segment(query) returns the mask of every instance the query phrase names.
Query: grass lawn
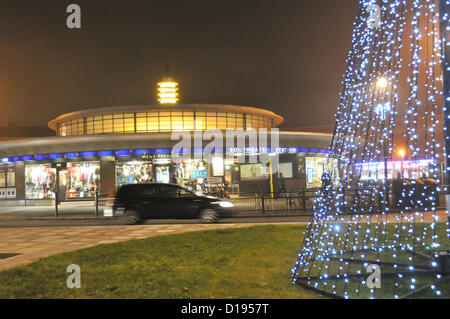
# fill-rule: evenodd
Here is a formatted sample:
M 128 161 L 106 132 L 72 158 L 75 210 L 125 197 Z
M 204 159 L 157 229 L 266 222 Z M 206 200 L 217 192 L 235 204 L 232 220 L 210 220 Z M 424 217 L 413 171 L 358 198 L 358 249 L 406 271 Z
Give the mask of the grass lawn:
M 164 236 L 98 246 L 44 258 L 26 266 L 22 266 L 0 272 L 0 298 L 320 298 L 320 296 L 291 282 L 290 271 L 297 257 L 305 227 L 297 225 L 288 225 L 278 226 L 270 225 L 236 229 L 214 230 Z M 67 276 L 66 267 L 70 264 L 78 264 L 81 268 L 81 289 L 69 289 L 66 285 Z

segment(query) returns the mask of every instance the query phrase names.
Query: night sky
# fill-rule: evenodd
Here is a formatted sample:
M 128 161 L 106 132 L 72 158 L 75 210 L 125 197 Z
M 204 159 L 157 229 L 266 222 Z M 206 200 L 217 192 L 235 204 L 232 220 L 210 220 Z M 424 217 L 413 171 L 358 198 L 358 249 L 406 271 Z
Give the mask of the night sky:
M 254 106 L 267 108 L 285 117 L 285 127 L 331 124 L 339 99 L 342 76 L 346 66 L 345 59 L 350 48 L 353 22 L 358 10 L 358 0 L 119 0 L 64 1 L 60 0 L 0 0 L 0 126 L 5 126 L 10 118 L 16 119 L 18 125 L 46 125 L 49 120 L 63 113 L 89 108 L 118 105 L 143 105 L 156 103 L 156 84 L 164 74 L 164 64 L 171 64 L 173 75 L 180 83 L 182 103 L 210 103 Z M 71 30 L 66 27 L 66 6 L 71 3 L 80 4 L 82 11 L 82 30 Z

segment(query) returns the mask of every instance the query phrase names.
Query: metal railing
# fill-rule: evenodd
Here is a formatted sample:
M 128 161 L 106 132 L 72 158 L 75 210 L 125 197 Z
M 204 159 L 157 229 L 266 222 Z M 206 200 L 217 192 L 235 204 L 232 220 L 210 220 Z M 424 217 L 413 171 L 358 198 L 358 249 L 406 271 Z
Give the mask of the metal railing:
M 235 212 L 253 212 L 257 213 L 276 212 L 292 212 L 310 214 L 318 197 L 320 189 L 302 189 L 296 192 L 252 194 L 231 198 L 223 198 L 231 201 L 234 205 Z M 72 215 L 90 215 L 99 216 L 104 214 L 106 203 L 110 198 L 108 195 L 96 194 L 94 198 L 59 201 L 57 195 L 55 202 L 55 216 Z M 344 195 L 347 204 L 343 209 L 350 214 L 359 205 L 371 205 L 375 213 L 380 206 L 381 199 L 379 195 L 374 196 L 368 193 L 363 189 L 348 189 Z M 391 188 L 387 195 L 386 199 L 393 210 L 398 209 L 397 200 Z M 445 200 L 446 186 L 440 186 L 439 196 L 435 202 L 438 207 L 445 205 Z M 329 189 L 331 196 L 337 190 Z M 414 208 L 414 203 L 412 206 L 410 199 L 409 204 Z M 423 207 L 427 204 L 423 202 Z
M 386 202 L 392 210 L 401 209 L 410 209 L 430 207 L 435 204 L 437 208 L 443 208 L 445 202 L 446 186 L 439 186 L 440 190 L 435 197 L 432 192 L 436 192 L 436 186 L 430 185 L 425 185 L 418 191 L 411 192 L 406 188 L 405 194 L 395 194 L 391 188 L 385 195 L 384 200 L 381 193 L 374 192 L 375 188 L 361 189 L 347 189 L 341 200 L 347 204 L 340 206 L 343 210 L 349 213 L 358 212 L 360 207 L 372 207 L 371 212 L 379 212 Z M 303 189 L 297 192 L 257 194 L 239 197 L 231 199 L 237 211 L 274 212 L 311 212 L 318 197 L 320 189 Z M 339 193 L 336 189 L 330 188 L 328 191 L 332 197 Z M 402 205 L 399 205 L 399 198 L 402 199 Z M 429 201 L 430 196 L 436 198 Z
M 94 198 L 78 199 L 73 199 L 69 200 L 59 201 L 56 193 L 55 206 L 55 216 L 68 215 L 92 215 L 96 216 L 103 215 L 107 200 L 108 196 L 96 193 Z
M 298 192 L 280 193 L 257 194 L 246 196 L 241 196 L 237 198 L 232 198 L 231 200 L 236 211 L 252 211 L 263 212 L 270 211 L 274 212 L 279 211 L 311 211 L 314 205 L 314 201 L 317 197 L 317 189 L 306 189 Z

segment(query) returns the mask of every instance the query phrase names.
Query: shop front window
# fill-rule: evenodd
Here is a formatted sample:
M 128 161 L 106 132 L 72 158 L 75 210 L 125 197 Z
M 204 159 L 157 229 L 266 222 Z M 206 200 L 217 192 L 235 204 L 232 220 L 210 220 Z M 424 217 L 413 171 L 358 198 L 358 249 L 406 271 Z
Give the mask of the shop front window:
M 334 186 L 338 182 L 339 176 L 338 168 L 336 159 L 318 156 L 316 157 L 309 157 L 299 158 L 298 163 L 298 174 L 300 178 L 306 178 L 306 188 L 318 188 L 322 186 L 322 180 L 324 172 L 329 172 L 327 173 L 331 176 L 331 180 Z
M 279 166 L 279 172 L 283 177 L 284 178 L 293 178 L 293 164 L 290 162 L 286 163 L 280 163 Z
M 153 176 L 152 170 L 152 166 L 151 162 L 135 161 L 129 161 L 131 162 L 116 163 L 116 183 L 117 187 L 127 184 L 148 183 L 152 182 Z
M 317 188 L 321 186 L 322 184 L 322 176 L 324 171 L 324 167 L 326 159 L 325 157 L 306 157 L 305 159 L 306 169 L 305 174 L 306 172 L 306 182 L 307 188 Z
M 13 167 L 9 167 L 7 171 L 7 187 L 15 187 L 15 168 Z
M 170 181 L 170 166 L 166 165 L 160 165 L 156 167 L 156 182 L 161 183 L 169 183 Z
M 1 168 L 0 171 L 0 187 L 6 187 L 6 170 L 5 168 Z
M 56 185 L 56 169 L 52 169 L 51 164 L 39 164 L 35 165 L 27 165 L 25 171 L 26 197 L 28 199 L 43 199 L 54 198 L 54 189 Z
M 192 190 L 197 191 L 205 191 L 205 183 L 209 176 L 209 172 L 207 168 L 207 164 L 202 161 L 195 161 L 190 159 L 186 159 L 174 165 L 175 169 L 175 173 L 178 183 Z
M 233 179 L 233 172 L 235 168 L 234 165 L 234 159 L 225 159 L 224 162 L 225 180 L 228 183 L 232 183 Z
M 11 167 L 7 168 L 0 168 L 0 199 L 9 199 L 16 198 L 15 177 L 15 169 L 14 167 Z
M 67 170 L 60 170 L 60 187 L 62 187 L 67 199 L 88 198 L 94 197 L 96 192 L 100 185 L 100 162 L 74 162 L 70 163 L 67 163 Z
M 240 168 L 240 177 L 241 181 L 263 180 L 265 180 L 269 178 L 269 174 L 270 174 L 268 165 L 266 164 L 261 164 L 257 163 L 255 164 L 251 164 L 241 165 Z
M 172 161 L 171 156 L 168 154 L 157 154 L 159 155 L 154 155 L 152 160 L 152 164 L 154 167 L 155 176 L 154 180 L 159 183 L 165 183 L 174 182 L 171 177 L 171 173 Z
M 407 161 L 409 160 L 402 161 L 376 162 L 356 163 L 355 166 L 361 174 L 361 180 L 377 180 L 392 179 L 400 178 L 413 179 L 430 178 L 434 165 L 434 161 L 432 160 L 422 159 L 424 160 Z M 387 174 L 385 174 L 385 167 L 387 167 Z

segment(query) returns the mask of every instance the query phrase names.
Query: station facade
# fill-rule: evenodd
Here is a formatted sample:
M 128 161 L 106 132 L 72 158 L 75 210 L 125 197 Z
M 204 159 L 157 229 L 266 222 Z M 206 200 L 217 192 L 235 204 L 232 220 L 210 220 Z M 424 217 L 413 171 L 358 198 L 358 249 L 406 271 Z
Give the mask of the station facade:
M 277 191 L 280 172 L 287 191 L 297 191 L 303 188 L 312 188 L 320 186 L 328 146 L 331 138 L 331 134 L 288 131 L 279 131 L 279 146 L 269 150 L 279 156 L 278 174 L 271 174 L 267 163 L 240 163 L 236 158 L 218 157 L 206 162 L 200 155 L 181 160 L 171 158 L 172 149 L 178 141 L 172 139 L 172 132 L 195 132 L 211 130 L 241 129 L 245 130 L 252 128 L 256 130 L 277 128 L 283 121 L 283 117 L 264 109 L 244 106 L 207 104 L 175 104 L 171 105 L 121 106 L 92 109 L 65 114 L 49 122 L 49 126 L 57 136 L 0 142 L 0 205 L 51 205 L 57 192 L 59 200 L 92 198 L 96 192 L 103 194 L 113 194 L 121 185 L 133 183 L 164 182 L 178 183 L 194 190 L 209 192 L 215 187 L 228 187 L 232 195 L 236 196 Z M 223 153 L 243 153 L 247 155 L 258 153 L 259 149 L 241 148 L 225 149 L 225 140 Z M 191 149 L 193 154 L 205 152 L 206 141 L 203 146 Z

